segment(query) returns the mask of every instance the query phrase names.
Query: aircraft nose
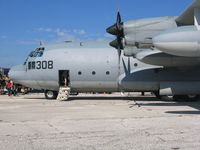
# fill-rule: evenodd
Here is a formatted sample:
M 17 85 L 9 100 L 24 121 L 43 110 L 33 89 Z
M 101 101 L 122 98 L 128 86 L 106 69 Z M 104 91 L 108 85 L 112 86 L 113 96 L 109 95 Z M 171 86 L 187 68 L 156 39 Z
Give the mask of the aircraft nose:
M 22 65 L 18 65 L 13 67 L 10 69 L 10 70 L 8 75 L 10 79 L 14 81 L 16 83 L 20 83 L 20 81 L 22 81 L 24 76 L 25 70 L 24 71 L 24 66 Z

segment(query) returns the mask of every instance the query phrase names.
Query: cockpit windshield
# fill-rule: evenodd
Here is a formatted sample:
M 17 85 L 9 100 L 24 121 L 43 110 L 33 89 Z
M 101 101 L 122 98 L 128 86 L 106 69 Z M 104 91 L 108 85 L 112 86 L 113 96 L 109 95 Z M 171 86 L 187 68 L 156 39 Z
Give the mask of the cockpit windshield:
M 35 50 L 30 53 L 28 57 L 38 57 L 42 57 L 45 49 L 44 47 L 39 47 L 41 48 L 36 48 Z M 27 58 L 25 62 L 24 61 L 24 65 L 26 65 L 28 58 Z
M 43 47 L 39 48 L 38 48 L 33 51 L 29 54 L 29 57 L 42 57 L 43 53 L 45 48 Z

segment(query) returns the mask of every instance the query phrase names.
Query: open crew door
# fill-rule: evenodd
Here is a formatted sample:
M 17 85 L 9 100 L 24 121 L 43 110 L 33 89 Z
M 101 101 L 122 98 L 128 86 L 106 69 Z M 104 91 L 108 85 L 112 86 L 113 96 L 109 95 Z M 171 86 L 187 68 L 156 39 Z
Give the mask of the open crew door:
M 70 71 L 68 70 L 59 70 L 59 86 L 68 86 L 69 88 L 70 84 Z
M 69 97 L 71 89 L 70 86 L 70 71 L 68 70 L 59 70 L 58 74 L 59 78 L 59 91 L 58 95 L 57 100 L 67 100 Z

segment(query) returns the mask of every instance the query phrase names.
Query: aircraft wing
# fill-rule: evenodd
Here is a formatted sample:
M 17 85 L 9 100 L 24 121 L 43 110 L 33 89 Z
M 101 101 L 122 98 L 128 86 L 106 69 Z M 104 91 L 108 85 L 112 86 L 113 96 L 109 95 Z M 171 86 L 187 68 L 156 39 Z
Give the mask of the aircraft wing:
M 176 20 L 176 22 L 177 22 L 179 26 L 186 25 L 194 25 L 194 8 L 200 7 L 200 0 L 195 0 L 193 4 L 182 13 Z

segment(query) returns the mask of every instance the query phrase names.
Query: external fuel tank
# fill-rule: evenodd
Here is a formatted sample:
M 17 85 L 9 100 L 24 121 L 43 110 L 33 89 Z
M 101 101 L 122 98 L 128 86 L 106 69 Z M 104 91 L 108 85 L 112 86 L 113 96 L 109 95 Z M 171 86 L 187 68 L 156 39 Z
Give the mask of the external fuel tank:
M 166 53 L 178 56 L 195 57 L 199 57 L 200 55 L 200 32 L 197 28 L 196 26 L 184 26 L 186 27 L 181 27 L 169 30 L 161 33 L 153 38 L 153 45 L 158 49 Z

